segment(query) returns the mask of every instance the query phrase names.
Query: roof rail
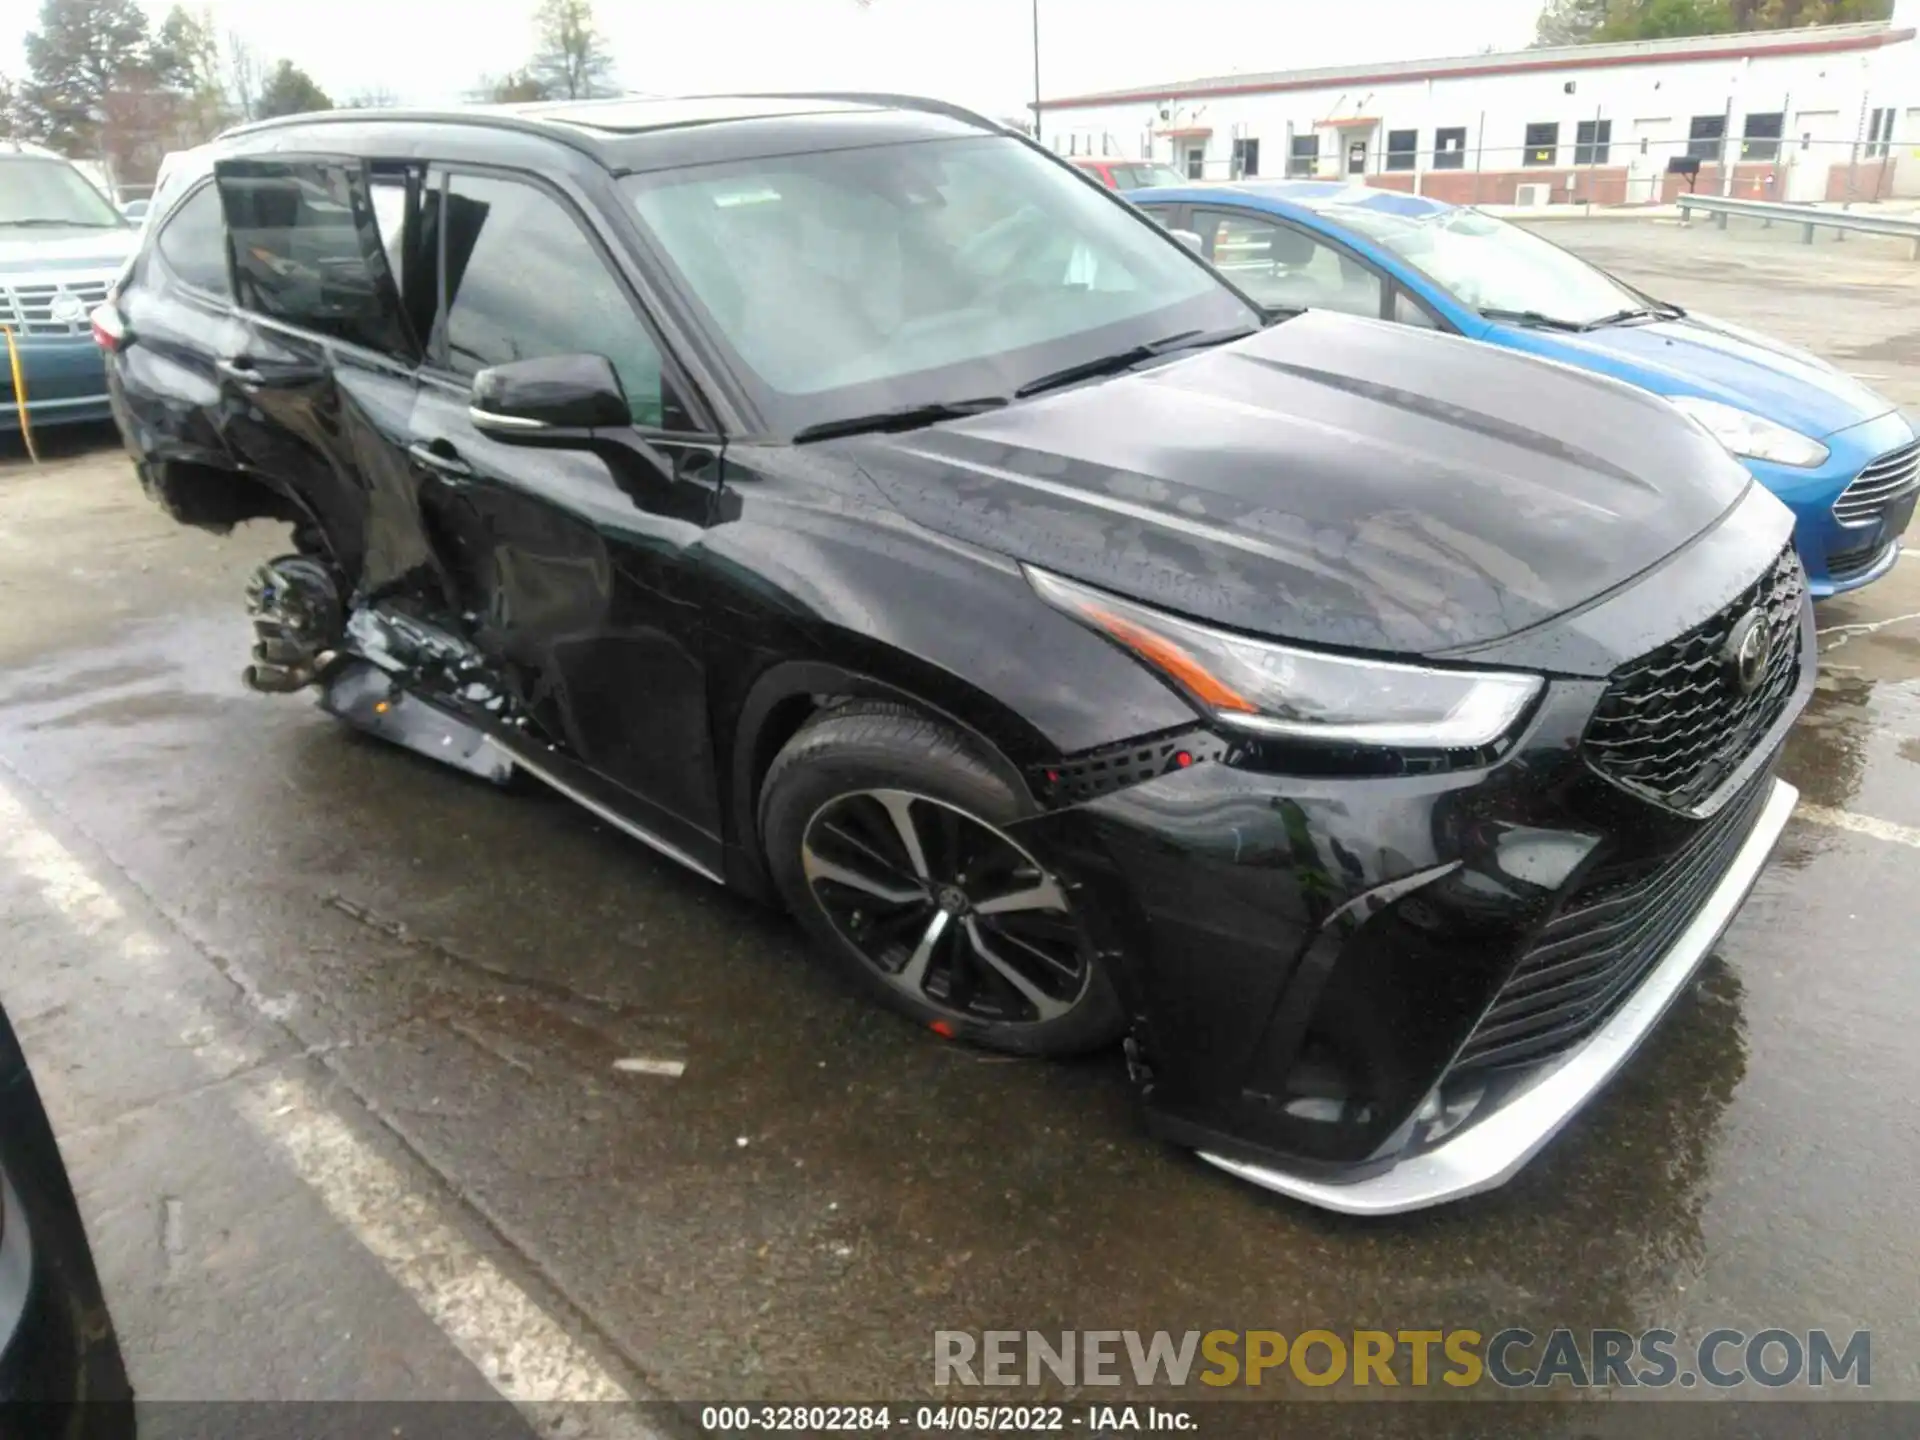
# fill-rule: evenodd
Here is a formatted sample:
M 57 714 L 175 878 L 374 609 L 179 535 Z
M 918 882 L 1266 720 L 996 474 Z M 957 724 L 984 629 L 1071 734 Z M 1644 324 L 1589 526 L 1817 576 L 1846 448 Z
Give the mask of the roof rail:
M 441 110 L 384 108 L 342 109 L 308 112 L 246 123 L 221 132 L 211 143 L 269 131 L 306 125 L 361 122 L 470 125 L 477 128 L 506 129 L 555 141 L 596 159 L 600 158 L 587 136 L 569 127 L 554 123 L 541 123 L 510 110 L 476 106 L 463 109 L 449 108 Z
M 1019 134 L 1004 123 L 963 107 L 928 97 L 882 92 L 838 91 L 805 91 L 801 92 L 746 92 L 737 97 L 747 99 L 779 99 L 824 100 L 848 103 L 864 103 L 942 115 L 997 132 Z

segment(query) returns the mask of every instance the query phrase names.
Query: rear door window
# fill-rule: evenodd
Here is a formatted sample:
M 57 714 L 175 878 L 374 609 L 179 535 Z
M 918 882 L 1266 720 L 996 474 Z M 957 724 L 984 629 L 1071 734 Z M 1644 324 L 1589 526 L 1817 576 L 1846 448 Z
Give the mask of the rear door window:
M 216 296 L 230 296 L 226 228 L 216 185 L 209 183 L 198 189 L 167 217 L 154 242 L 167 268 L 184 284 Z
M 368 167 L 359 159 L 254 159 L 221 161 L 215 172 L 232 248 L 235 299 L 243 309 L 302 329 L 410 361 L 415 355 L 371 195 Z
M 661 352 L 595 245 L 560 200 L 534 185 L 511 180 L 455 173 L 449 176 L 443 201 L 446 229 L 444 290 L 445 306 L 434 329 L 432 350 L 452 372 L 468 378 L 488 367 L 531 358 L 584 353 L 603 355 L 612 363 L 625 389 L 635 424 L 660 428 L 666 415 Z

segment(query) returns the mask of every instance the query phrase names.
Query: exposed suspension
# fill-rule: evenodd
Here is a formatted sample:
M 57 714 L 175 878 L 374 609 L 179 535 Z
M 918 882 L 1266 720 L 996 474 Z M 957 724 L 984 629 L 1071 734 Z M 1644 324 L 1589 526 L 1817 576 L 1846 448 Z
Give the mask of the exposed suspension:
M 290 693 L 309 685 L 321 676 L 341 646 L 344 619 L 338 589 L 328 568 L 318 560 L 298 555 L 278 557 L 259 566 L 246 585 L 247 606 L 255 631 L 252 662 L 243 673 L 245 684 L 266 693 Z

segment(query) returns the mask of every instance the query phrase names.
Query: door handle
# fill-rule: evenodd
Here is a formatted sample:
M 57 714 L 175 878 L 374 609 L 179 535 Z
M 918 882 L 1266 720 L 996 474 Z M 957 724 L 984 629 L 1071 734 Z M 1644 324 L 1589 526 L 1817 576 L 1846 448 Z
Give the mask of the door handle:
M 409 445 L 408 453 L 414 460 L 444 476 L 455 478 L 463 478 L 471 475 L 472 467 L 452 451 L 451 447 L 439 448 L 432 444 L 416 441 Z
M 214 367 L 218 375 L 248 389 L 288 387 L 310 383 L 324 377 L 326 372 L 323 367 L 307 364 L 284 365 L 263 369 L 249 357 L 242 356 L 232 359 L 217 359 Z

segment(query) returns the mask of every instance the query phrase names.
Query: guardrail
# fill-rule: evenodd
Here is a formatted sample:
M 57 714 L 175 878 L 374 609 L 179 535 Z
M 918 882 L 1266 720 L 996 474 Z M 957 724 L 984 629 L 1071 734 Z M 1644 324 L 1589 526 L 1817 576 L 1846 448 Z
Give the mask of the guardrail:
M 1920 215 L 1886 215 L 1823 209 L 1811 205 L 1695 194 L 1679 196 L 1676 202 L 1687 220 L 1694 211 L 1713 215 L 1717 227 L 1724 230 L 1731 216 L 1754 218 L 1769 226 L 1776 221 L 1801 225 L 1803 243 L 1812 243 L 1816 229 L 1833 229 L 1842 240 L 1848 231 L 1910 239 L 1913 243 L 1913 258 L 1920 261 Z

